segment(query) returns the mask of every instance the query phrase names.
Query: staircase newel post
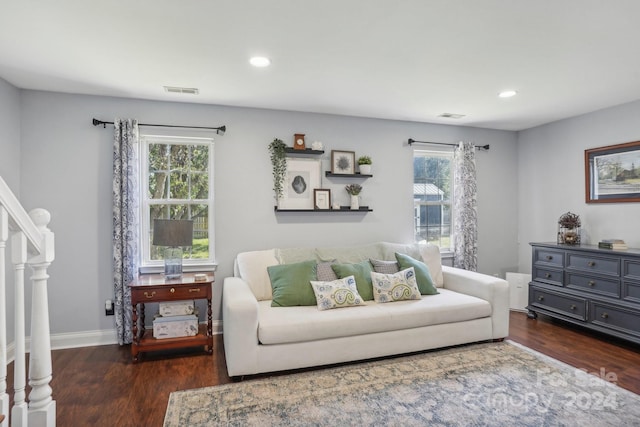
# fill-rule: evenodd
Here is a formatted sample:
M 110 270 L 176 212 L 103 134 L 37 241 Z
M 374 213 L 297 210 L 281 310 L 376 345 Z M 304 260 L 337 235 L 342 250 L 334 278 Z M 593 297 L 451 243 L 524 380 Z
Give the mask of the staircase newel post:
M 33 270 L 32 283 L 31 338 L 29 373 L 29 383 L 31 390 L 29 397 L 29 426 L 40 426 L 53 427 L 56 423 L 56 404 L 52 397 L 52 389 L 49 384 L 52 378 L 52 368 L 47 285 L 48 274 L 47 269 L 55 257 L 54 250 L 54 234 L 47 226 L 50 220 L 50 213 L 43 209 L 35 209 L 28 213 L 43 236 L 43 252 L 27 261 Z

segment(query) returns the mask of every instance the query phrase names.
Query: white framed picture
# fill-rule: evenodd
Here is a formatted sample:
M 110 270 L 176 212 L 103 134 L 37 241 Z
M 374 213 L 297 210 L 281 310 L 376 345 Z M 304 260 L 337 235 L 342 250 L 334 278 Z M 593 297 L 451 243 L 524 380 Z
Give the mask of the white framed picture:
M 316 159 L 292 158 L 287 158 L 287 172 L 284 187 L 283 196 L 278 200 L 278 209 L 314 209 L 315 204 L 314 195 L 314 189 L 321 187 L 321 161 Z

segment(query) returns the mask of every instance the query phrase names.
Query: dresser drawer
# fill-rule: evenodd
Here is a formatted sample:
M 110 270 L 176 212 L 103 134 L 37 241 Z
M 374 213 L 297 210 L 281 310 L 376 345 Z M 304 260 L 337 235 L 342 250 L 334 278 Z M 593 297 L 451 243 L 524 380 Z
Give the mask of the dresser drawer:
M 640 303 L 640 282 L 631 282 L 623 281 L 622 286 L 622 293 L 623 299 L 632 302 L 636 303 Z M 640 310 L 640 305 L 637 309 Z
M 566 278 L 566 287 L 588 292 L 618 298 L 620 297 L 620 284 L 619 280 L 611 279 L 606 279 L 595 276 L 586 275 L 571 273 L 567 273 Z
M 640 280 L 640 260 L 636 259 L 622 259 L 622 266 L 623 274 L 622 272 L 623 277 L 627 279 Z
M 535 247 L 533 253 L 533 263 L 534 265 L 551 267 L 562 268 L 564 267 L 564 252 L 562 251 L 550 249 L 545 248 Z
M 532 280 L 545 283 L 551 284 L 557 286 L 563 286 L 563 270 L 555 270 L 547 268 L 539 267 L 533 267 L 532 276 Z
M 617 277 L 620 277 L 620 262 L 619 258 L 579 253 L 568 252 L 566 259 L 566 269 L 587 272 L 589 272 Z
M 166 286 L 162 287 L 148 287 L 132 289 L 132 298 L 140 302 L 168 301 L 173 300 L 194 299 L 207 298 L 211 284 L 194 284 L 186 286 L 178 286 L 170 287 Z
M 531 287 L 530 302 L 532 306 L 541 308 L 580 320 L 586 320 L 586 309 L 587 307 L 586 300 L 581 298 L 557 293 L 533 287 Z
M 627 334 L 631 334 L 640 337 L 640 312 L 620 307 L 611 306 L 600 302 L 591 301 L 591 310 L 590 323 Z

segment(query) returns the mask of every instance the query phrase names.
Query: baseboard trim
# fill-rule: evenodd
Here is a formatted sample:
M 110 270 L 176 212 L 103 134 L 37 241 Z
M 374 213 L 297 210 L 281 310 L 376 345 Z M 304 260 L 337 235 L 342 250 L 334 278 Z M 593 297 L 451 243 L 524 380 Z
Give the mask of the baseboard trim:
M 55 350 L 84 347 L 118 344 L 116 329 L 109 329 L 107 330 L 86 331 L 57 334 L 51 334 L 51 349 Z M 7 359 L 8 363 L 15 360 L 15 342 L 11 342 L 7 347 Z M 222 320 L 217 320 L 212 322 L 212 334 L 217 335 L 222 333 Z M 30 353 L 30 337 L 26 337 L 25 342 L 25 349 L 26 353 Z

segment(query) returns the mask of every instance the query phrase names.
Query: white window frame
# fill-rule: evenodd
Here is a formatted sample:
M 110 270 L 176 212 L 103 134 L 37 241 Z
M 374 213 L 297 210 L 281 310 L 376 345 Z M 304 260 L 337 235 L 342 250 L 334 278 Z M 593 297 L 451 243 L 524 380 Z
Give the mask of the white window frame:
M 450 248 L 439 247 L 442 254 L 449 254 L 453 252 L 454 228 L 454 205 L 453 201 L 454 197 L 454 169 L 453 165 L 454 159 L 454 152 L 449 149 L 435 149 L 414 148 L 412 159 L 412 167 L 415 158 L 419 156 L 422 157 L 438 157 L 447 158 L 451 161 L 451 166 L 449 175 L 451 194 L 449 199 L 449 203 L 436 202 L 436 201 L 429 202 L 423 201 L 419 202 L 415 200 L 415 195 L 412 190 L 412 197 L 414 197 L 413 220 L 412 224 L 415 237 L 416 221 L 418 217 L 417 210 L 419 205 L 432 206 L 436 205 L 440 206 L 445 205 L 449 207 L 451 218 L 450 232 L 449 236 L 450 240 Z M 415 182 L 415 176 L 412 176 L 412 189 Z
M 140 273 L 159 273 L 163 271 L 164 264 L 162 260 L 150 260 L 150 240 L 151 228 L 150 219 L 148 214 L 151 200 L 148 196 L 149 176 L 149 164 L 148 160 L 149 150 L 149 145 L 155 143 L 163 144 L 200 145 L 209 145 L 208 174 L 209 195 L 206 201 L 198 199 L 189 201 L 188 203 L 206 202 L 209 207 L 208 221 L 209 243 L 209 259 L 184 259 L 183 264 L 183 272 L 215 270 L 217 264 L 215 263 L 214 196 L 214 138 L 158 135 L 145 134 L 140 136 L 139 177 L 140 199 L 140 259 L 139 269 Z M 164 204 L 184 204 L 183 199 L 179 202 L 166 199 L 153 199 L 154 203 L 160 202 Z

